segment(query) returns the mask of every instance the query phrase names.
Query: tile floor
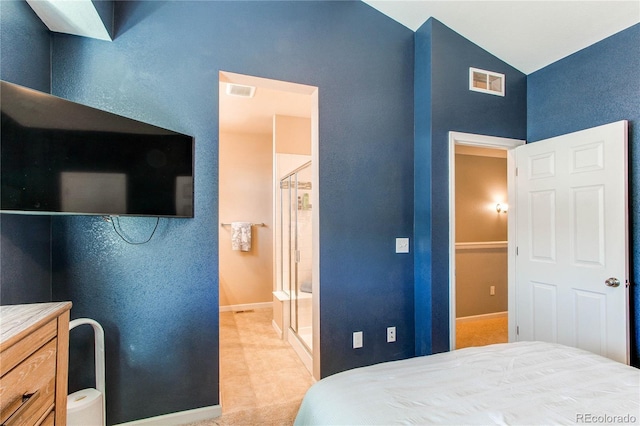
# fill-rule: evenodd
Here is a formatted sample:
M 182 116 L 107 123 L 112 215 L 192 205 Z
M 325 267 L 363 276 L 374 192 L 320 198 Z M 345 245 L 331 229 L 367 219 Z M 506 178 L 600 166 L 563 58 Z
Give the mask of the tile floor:
M 272 325 L 272 309 L 256 309 L 243 312 L 224 312 L 220 314 L 220 381 L 222 410 L 223 415 L 237 411 L 254 409 L 287 402 L 300 401 L 313 382 L 313 378 L 289 345 L 278 336 Z

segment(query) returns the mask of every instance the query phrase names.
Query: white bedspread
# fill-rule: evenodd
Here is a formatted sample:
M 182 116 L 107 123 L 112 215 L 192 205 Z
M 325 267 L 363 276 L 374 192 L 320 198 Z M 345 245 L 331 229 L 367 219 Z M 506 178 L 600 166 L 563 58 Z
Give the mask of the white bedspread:
M 538 342 L 519 342 L 458 350 L 451 352 L 374 365 L 343 372 L 326 378 L 313 385 L 306 394 L 295 421 L 296 425 L 487 424 L 523 424 L 527 425 L 617 423 L 638 424 L 640 420 L 640 370 L 585 351 L 560 345 Z

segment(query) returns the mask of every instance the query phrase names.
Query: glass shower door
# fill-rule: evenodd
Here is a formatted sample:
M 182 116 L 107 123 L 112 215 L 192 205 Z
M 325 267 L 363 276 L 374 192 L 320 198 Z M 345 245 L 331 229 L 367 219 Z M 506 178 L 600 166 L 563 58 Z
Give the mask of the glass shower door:
M 311 174 L 310 162 L 283 178 L 280 183 L 281 197 L 281 225 L 280 248 L 282 288 L 288 293 L 290 302 L 290 330 L 304 346 L 308 352 L 312 353 L 312 305 L 311 282 L 312 249 Z
M 311 177 L 311 169 L 310 164 L 296 172 L 296 198 L 297 204 L 295 218 L 295 250 L 296 254 L 295 283 L 295 310 L 296 318 L 295 323 L 296 327 L 295 331 L 299 338 L 310 352 L 312 348 L 312 233 Z

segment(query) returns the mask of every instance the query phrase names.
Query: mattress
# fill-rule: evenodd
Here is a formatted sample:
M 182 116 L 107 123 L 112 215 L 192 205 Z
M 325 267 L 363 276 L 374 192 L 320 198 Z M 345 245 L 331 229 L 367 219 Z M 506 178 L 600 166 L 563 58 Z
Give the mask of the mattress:
M 331 425 L 482 424 L 538 424 L 615 423 L 638 424 L 640 420 L 640 370 L 579 349 L 544 342 L 519 342 L 461 349 L 450 352 L 384 363 L 342 372 L 320 380 L 309 389 L 304 398 L 295 421 L 295 425 Z

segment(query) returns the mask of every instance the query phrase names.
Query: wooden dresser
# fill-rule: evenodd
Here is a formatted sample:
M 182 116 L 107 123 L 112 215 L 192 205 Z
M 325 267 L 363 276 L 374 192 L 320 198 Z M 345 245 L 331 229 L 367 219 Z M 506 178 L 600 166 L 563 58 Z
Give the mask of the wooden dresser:
M 26 425 L 47 425 L 66 426 L 67 386 L 70 302 L 54 302 L 33 304 L 0 306 L 0 421 L 3 426 Z

